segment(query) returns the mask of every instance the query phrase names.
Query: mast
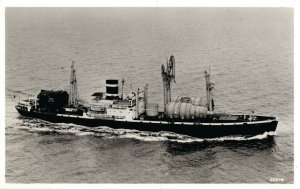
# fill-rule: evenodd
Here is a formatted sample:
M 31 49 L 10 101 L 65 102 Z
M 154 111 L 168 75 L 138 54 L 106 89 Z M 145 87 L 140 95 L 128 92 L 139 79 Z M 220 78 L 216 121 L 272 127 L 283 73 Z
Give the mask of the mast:
M 140 112 L 139 107 L 139 94 L 140 92 L 138 87 L 136 94 L 136 106 L 135 111 L 136 115 L 136 119 L 138 119 L 139 115 L 139 110 Z
M 174 81 L 175 83 L 175 59 L 173 55 L 171 55 L 169 61 L 167 61 L 166 67 L 166 69 L 164 65 L 161 66 L 161 72 L 163 81 L 164 99 L 164 108 L 166 112 L 166 108 L 167 104 L 171 101 L 171 82 Z
M 210 80 L 210 73 L 205 70 L 204 75 L 205 75 L 206 83 L 206 93 L 207 103 L 207 107 L 208 111 L 214 111 L 214 106 L 212 96 L 212 91 L 214 87 L 212 86 L 214 85 Z
M 144 109 L 147 110 L 148 102 L 148 84 L 146 84 L 144 88 Z
M 74 66 L 75 61 L 72 60 L 71 71 L 70 80 L 69 101 L 69 105 L 77 106 L 78 104 L 78 98 L 77 87 L 76 72 Z
M 125 81 L 123 77 L 122 82 L 122 100 L 124 100 L 124 89 L 123 89 Z

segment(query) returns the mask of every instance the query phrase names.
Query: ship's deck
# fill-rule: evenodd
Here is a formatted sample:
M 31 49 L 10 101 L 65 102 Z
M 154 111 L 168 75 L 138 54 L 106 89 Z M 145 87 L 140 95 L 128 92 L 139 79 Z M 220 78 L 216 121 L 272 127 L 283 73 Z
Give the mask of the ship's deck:
M 142 115 L 142 119 L 144 120 L 153 121 L 158 121 L 177 122 L 197 122 L 216 123 L 221 123 L 219 122 L 225 123 L 229 123 L 246 122 L 261 121 L 272 120 L 276 120 L 276 117 L 266 116 L 262 116 L 242 114 L 232 114 L 234 115 L 226 114 L 220 114 L 208 115 L 206 118 L 190 119 L 172 118 L 174 119 L 169 118 L 165 118 L 163 112 L 162 112 L 156 117 L 149 117 L 145 115 Z

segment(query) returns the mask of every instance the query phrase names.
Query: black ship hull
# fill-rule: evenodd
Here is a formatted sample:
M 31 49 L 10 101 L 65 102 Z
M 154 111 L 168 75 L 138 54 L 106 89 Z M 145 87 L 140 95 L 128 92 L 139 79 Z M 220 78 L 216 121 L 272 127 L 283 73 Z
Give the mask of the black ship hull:
M 265 133 L 266 132 L 275 132 L 278 122 L 276 119 L 272 120 L 260 121 L 245 122 L 241 123 L 236 122 L 228 123 L 191 123 L 187 124 L 183 122 L 169 122 L 149 121 L 136 120 L 130 121 L 126 121 L 103 119 L 92 119 L 86 118 L 79 116 L 74 116 L 60 115 L 37 112 L 31 112 L 17 109 L 20 114 L 26 116 L 40 119 L 55 123 L 71 123 L 91 127 L 106 126 L 117 129 L 130 129 L 155 132 L 164 131 L 172 132 L 185 135 L 201 138 L 211 138 L 236 135 L 241 136 L 253 136 Z

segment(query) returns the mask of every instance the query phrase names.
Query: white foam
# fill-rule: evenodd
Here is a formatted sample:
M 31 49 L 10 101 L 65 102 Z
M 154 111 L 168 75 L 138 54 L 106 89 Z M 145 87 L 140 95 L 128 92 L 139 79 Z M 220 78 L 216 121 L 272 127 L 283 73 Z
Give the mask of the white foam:
M 138 140 L 151 142 L 152 140 L 152 142 L 157 141 L 165 141 L 168 139 L 164 137 L 160 137 L 146 136 L 141 136 L 137 134 L 125 134 L 127 135 L 123 135 L 117 138 L 129 138 L 136 139 Z
M 266 132 L 260 135 L 258 135 L 248 138 L 248 140 L 261 139 L 267 138 L 269 136 L 276 136 L 276 132 Z
M 24 127 L 20 127 L 20 129 L 25 130 L 27 130 L 31 132 L 53 132 L 53 129 L 52 129 L 45 127 L 28 127 L 22 126 Z

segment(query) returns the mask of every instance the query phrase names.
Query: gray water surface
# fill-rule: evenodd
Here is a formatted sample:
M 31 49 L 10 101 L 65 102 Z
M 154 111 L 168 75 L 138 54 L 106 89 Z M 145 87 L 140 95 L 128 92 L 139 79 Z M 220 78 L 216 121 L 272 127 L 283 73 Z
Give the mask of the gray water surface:
M 6 182 L 13 183 L 269 183 L 271 178 L 282 178 L 284 183 L 293 183 L 293 126 L 293 10 L 286 8 L 6 8 L 6 124 L 5 128 L 6 144 Z M 36 94 L 42 89 L 64 89 L 68 86 L 71 61 L 75 61 L 80 98 L 87 101 L 92 93 L 105 90 L 105 78 L 125 79 L 126 92 L 130 92 L 130 83 L 135 89 L 148 83 L 150 100 L 163 106 L 162 85 L 160 67 L 172 53 L 176 58 L 176 83 L 173 87 L 173 96 L 205 96 L 204 70 L 210 69 L 215 88 L 214 95 L 216 110 L 220 112 L 247 113 L 254 109 L 257 114 L 276 116 L 279 121 L 276 136 L 261 135 L 248 139 L 241 137 L 227 137 L 216 139 L 199 139 L 166 132 L 154 133 L 129 130 L 117 130 L 106 127 L 91 128 L 70 124 L 56 124 L 20 116 L 14 108 L 14 100 L 13 95 L 24 96 L 28 93 Z

